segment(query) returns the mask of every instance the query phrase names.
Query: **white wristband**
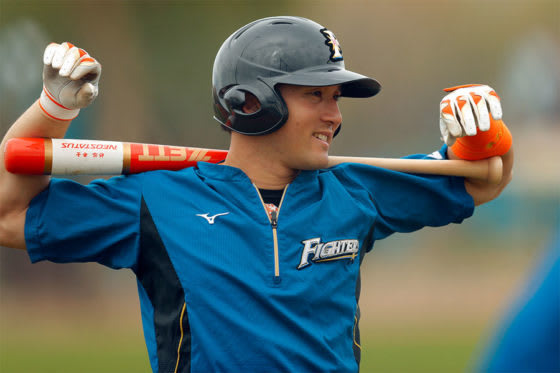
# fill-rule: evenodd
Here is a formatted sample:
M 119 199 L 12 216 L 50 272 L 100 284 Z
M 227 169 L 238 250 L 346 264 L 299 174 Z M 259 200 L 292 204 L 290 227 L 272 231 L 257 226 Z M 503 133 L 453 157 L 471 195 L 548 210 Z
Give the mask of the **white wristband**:
M 80 109 L 70 109 L 65 107 L 56 101 L 50 94 L 44 86 L 40 97 L 39 104 L 44 113 L 51 118 L 58 120 L 67 121 L 74 119 L 79 113 Z

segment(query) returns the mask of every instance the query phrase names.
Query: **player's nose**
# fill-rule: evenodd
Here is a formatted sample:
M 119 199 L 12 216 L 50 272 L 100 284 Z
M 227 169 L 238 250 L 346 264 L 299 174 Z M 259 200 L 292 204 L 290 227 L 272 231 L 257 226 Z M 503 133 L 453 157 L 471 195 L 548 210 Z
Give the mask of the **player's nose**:
M 322 114 L 322 120 L 332 125 L 334 132 L 338 128 L 342 121 L 342 115 L 338 105 L 337 101 L 333 99 L 326 103 L 323 109 Z

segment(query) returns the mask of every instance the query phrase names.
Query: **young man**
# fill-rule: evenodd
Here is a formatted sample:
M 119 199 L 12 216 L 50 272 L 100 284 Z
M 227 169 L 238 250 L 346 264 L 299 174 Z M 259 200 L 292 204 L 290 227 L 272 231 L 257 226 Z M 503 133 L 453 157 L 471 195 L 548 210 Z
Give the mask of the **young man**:
M 455 177 L 410 175 L 358 164 L 345 164 L 326 169 L 329 146 L 341 128 L 342 117 L 337 104 L 338 97 L 371 97 L 381 89 L 376 80 L 345 70 L 341 48 L 333 33 L 308 19 L 292 17 L 274 17 L 255 21 L 232 34 L 221 47 L 214 64 L 213 85 L 215 117 L 231 134 L 229 153 L 223 164 L 200 163 L 197 167 L 175 172 L 159 171 L 93 182 L 87 186 L 43 176 L 12 175 L 0 168 L 0 245 L 26 249 L 32 261 L 95 261 L 113 268 L 131 268 L 137 276 L 145 338 L 154 372 L 262 371 L 275 372 L 358 371 L 360 356 L 359 321 L 360 263 L 375 241 L 396 232 L 410 232 L 425 226 L 438 226 L 461 221 L 472 214 L 474 205 L 489 201 L 500 193 L 511 177 L 512 154 L 507 129 L 495 121 L 491 130 L 487 104 L 496 121 L 501 117 L 499 100 L 488 86 L 470 86 L 453 90 L 442 102 L 442 133 L 447 143 L 455 142 L 478 156 L 504 155 L 504 181 L 498 186 Z M 44 93 L 14 124 L 3 139 L 21 136 L 63 137 L 71 119 L 95 98 L 101 67 L 90 55 L 67 43 L 50 45 L 45 52 Z M 493 145 L 473 146 L 463 135 L 475 140 L 498 127 L 499 140 L 492 134 Z M 437 155 L 456 157 L 445 145 Z M 102 220 L 96 212 L 104 211 Z

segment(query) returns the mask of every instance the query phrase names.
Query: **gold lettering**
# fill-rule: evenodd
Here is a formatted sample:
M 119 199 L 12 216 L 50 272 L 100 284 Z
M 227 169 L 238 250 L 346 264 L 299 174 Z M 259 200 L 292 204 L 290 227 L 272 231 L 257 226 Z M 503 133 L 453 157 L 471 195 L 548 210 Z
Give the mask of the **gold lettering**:
M 197 159 L 200 152 L 200 149 L 195 149 L 190 155 L 188 160 L 191 161 L 195 162 L 199 160 Z
M 173 161 L 184 161 L 187 157 L 186 149 L 185 148 L 175 147 L 170 147 L 170 160 Z
M 149 155 L 149 149 L 147 144 L 142 144 L 142 149 L 143 153 L 142 154 L 138 156 L 138 161 L 153 161 L 154 157 L 154 156 Z
M 165 153 L 165 149 L 163 145 L 158 145 L 158 150 L 159 154 L 156 156 L 154 158 L 155 161 L 165 161 L 169 160 L 169 156 L 166 156 Z
M 203 161 L 207 161 L 211 159 L 211 157 L 210 156 L 206 156 L 207 152 L 208 151 L 202 151 L 199 157 L 200 159 L 198 160 Z

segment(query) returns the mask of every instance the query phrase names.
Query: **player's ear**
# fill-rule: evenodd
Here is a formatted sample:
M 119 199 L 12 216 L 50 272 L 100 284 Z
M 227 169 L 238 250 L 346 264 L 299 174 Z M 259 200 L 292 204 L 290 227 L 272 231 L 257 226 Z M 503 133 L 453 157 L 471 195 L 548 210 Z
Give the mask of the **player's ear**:
M 259 111 L 261 105 L 258 99 L 252 93 L 248 92 L 244 92 L 245 94 L 245 102 L 243 106 L 243 112 L 247 114 L 255 113 L 255 112 Z

